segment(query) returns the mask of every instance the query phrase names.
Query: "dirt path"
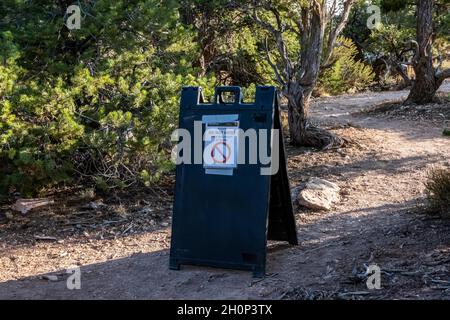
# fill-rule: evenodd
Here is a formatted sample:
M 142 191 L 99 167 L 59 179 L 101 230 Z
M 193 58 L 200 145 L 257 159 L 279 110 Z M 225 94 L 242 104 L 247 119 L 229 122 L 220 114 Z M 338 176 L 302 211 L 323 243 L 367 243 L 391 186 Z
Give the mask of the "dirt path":
M 289 149 L 289 168 L 292 186 L 314 175 L 339 183 L 341 190 L 342 201 L 328 213 L 314 213 L 298 208 L 296 213 L 300 246 L 292 247 L 270 243 L 267 264 L 268 276 L 262 280 L 254 280 L 248 272 L 184 266 L 181 271 L 168 271 L 168 245 L 170 241 L 169 227 L 165 226 L 155 230 L 113 240 L 91 239 L 82 243 L 67 241 L 52 243 L 38 243 L 30 247 L 9 242 L 0 247 L 0 299 L 23 298 L 58 298 L 82 299 L 89 298 L 188 299 L 261 299 L 364 298 L 368 299 L 389 298 L 450 298 L 450 222 L 426 217 L 417 213 L 423 194 L 427 168 L 436 165 L 450 165 L 450 140 L 442 136 L 442 125 L 430 122 L 412 122 L 408 120 L 383 118 L 355 113 L 385 101 L 392 101 L 406 96 L 407 92 L 390 92 L 321 99 L 315 102 L 314 116 L 325 124 L 334 126 L 339 133 L 359 139 L 361 147 L 318 153 L 307 150 Z M 370 290 L 354 275 L 364 271 L 364 264 L 376 264 L 382 269 L 381 290 Z M 66 288 L 66 269 L 70 263 L 82 265 L 82 290 L 70 290 Z M 41 280 L 40 275 L 51 272 L 59 276 L 59 281 Z M 100 252 L 117 252 L 106 258 Z M 450 93 L 450 85 L 446 85 L 443 90 Z

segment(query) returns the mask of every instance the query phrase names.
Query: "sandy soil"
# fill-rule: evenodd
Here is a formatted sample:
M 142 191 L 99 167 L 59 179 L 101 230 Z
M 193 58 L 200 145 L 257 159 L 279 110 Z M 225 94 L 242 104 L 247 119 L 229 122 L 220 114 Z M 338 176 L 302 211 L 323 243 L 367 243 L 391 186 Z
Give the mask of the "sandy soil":
M 296 206 L 296 216 L 300 246 L 292 247 L 277 243 L 269 243 L 266 275 L 265 279 L 253 279 L 249 272 L 185 266 L 179 271 L 168 271 L 171 200 L 170 192 L 123 204 L 118 199 L 114 204 L 84 209 L 59 200 L 51 207 L 6 219 L 6 206 L 0 214 L 0 299 L 106 299 L 304 299 L 450 299 L 450 222 L 421 214 L 427 170 L 434 166 L 450 166 L 450 140 L 441 134 L 446 119 L 414 119 L 364 112 L 381 103 L 395 101 L 406 97 L 407 91 L 396 92 L 374 93 L 319 99 L 314 103 L 313 114 L 317 121 L 343 135 L 359 141 L 359 145 L 327 152 L 289 148 L 289 171 L 292 187 L 312 176 L 321 177 L 340 184 L 342 201 L 329 212 L 312 212 Z M 381 290 L 368 290 L 361 274 L 367 264 L 376 264 L 382 269 Z M 67 290 L 66 285 L 66 269 L 74 265 L 81 266 L 82 290 Z M 55 236 L 55 241 L 39 241 L 36 236 Z M 57 275 L 57 281 L 45 280 L 43 275 Z M 441 90 L 450 92 L 448 83 Z M 83 197 L 85 203 L 92 201 Z

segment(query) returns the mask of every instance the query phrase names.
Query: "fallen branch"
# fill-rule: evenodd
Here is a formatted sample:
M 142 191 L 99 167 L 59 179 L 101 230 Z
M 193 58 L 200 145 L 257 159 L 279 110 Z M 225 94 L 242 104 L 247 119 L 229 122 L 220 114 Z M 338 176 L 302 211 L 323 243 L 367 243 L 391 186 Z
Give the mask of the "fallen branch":
M 35 240 L 42 241 L 57 241 L 57 238 L 49 236 L 34 236 Z
M 54 201 L 49 199 L 40 198 L 38 199 L 18 199 L 15 203 L 11 208 L 12 209 L 20 212 L 23 214 L 25 214 L 32 209 L 54 203 Z

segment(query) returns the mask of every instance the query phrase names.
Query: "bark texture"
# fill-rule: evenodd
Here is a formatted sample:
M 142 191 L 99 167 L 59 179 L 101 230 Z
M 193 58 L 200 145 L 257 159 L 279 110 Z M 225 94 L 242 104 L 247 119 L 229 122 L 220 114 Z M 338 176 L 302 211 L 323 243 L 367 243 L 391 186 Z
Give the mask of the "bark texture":
M 416 45 L 416 51 L 413 63 L 416 76 L 412 89 L 407 99 L 406 103 L 424 104 L 432 102 L 434 99 L 437 91 L 445 79 L 450 77 L 450 69 L 444 70 L 445 71 L 436 70 L 433 65 L 432 47 L 433 37 L 433 12 L 434 0 L 416 0 L 417 10 L 417 41 L 413 43 Z

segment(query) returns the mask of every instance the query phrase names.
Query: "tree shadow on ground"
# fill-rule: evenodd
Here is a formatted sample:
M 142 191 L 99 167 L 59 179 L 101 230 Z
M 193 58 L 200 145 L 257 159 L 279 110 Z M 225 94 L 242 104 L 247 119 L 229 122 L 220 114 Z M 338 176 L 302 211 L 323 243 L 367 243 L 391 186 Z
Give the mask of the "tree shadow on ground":
M 289 175 L 293 181 L 309 177 L 318 176 L 326 178 L 339 176 L 341 180 L 345 180 L 372 173 L 379 173 L 385 175 L 401 174 L 418 170 L 423 170 L 435 163 L 441 162 L 444 156 L 438 155 L 420 155 L 404 157 L 399 159 L 384 159 L 383 155 L 369 154 L 362 159 L 350 162 L 338 162 L 337 160 L 333 166 L 327 163 L 319 164 L 309 163 L 306 161 L 302 163 L 298 167 L 289 169 Z M 298 156 L 306 156 L 302 150 L 289 149 L 289 156 L 292 158 Z M 335 157 L 341 157 L 337 153 Z
M 433 279 L 440 279 L 445 276 L 444 267 L 450 268 L 450 254 L 448 250 L 450 243 L 450 221 L 428 220 L 417 214 L 405 214 L 413 205 L 413 202 L 363 209 L 365 214 L 356 216 L 348 212 L 331 224 L 332 215 L 311 222 L 299 224 L 300 246 L 293 247 L 278 243 L 269 242 L 267 269 L 267 278 L 254 280 L 249 272 L 203 267 L 183 266 L 180 271 L 168 270 L 169 251 L 165 249 L 154 252 L 134 254 L 129 257 L 81 266 L 81 290 L 68 290 L 66 286 L 66 270 L 54 271 L 61 281 L 41 280 L 41 275 L 0 283 L 0 298 L 5 299 L 233 299 L 277 299 L 282 297 L 295 298 L 295 292 L 303 288 L 313 291 L 327 291 L 330 298 L 336 298 L 340 292 L 367 291 L 364 281 L 351 280 L 353 269 L 362 267 L 364 263 L 375 263 L 385 270 L 382 281 L 383 289 L 369 292 L 364 298 L 403 298 L 415 293 L 425 298 L 442 298 L 443 291 L 429 289 L 434 285 L 421 279 L 426 275 Z M 417 276 L 402 275 L 401 273 L 416 272 Z

